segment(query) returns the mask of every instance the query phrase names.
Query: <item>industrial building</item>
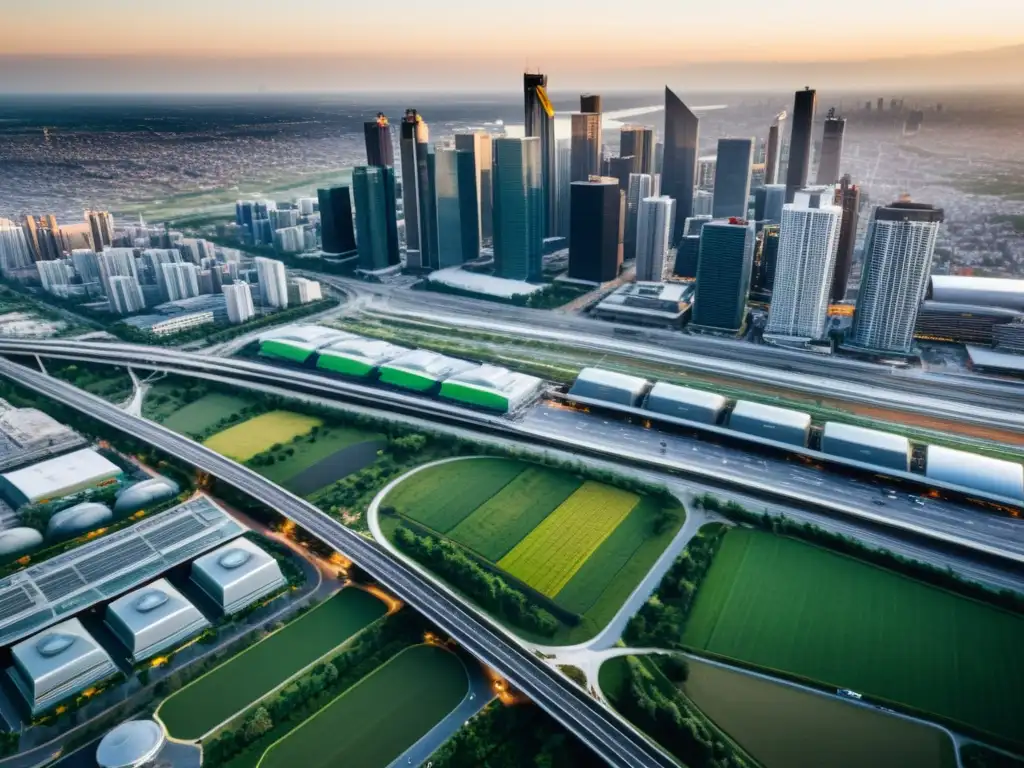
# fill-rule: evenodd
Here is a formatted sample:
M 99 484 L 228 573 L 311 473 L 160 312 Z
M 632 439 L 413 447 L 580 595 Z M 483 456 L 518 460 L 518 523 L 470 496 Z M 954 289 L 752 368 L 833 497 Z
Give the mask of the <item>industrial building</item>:
M 696 389 L 662 382 L 658 382 L 652 388 L 647 398 L 645 406 L 646 410 L 672 417 L 707 424 L 718 424 L 729 402 L 724 396 Z
M 119 491 L 116 496 L 114 511 L 121 516 L 129 515 L 152 504 L 169 498 L 178 494 L 179 488 L 177 483 L 163 476 L 158 476 L 140 482 Z
M 920 306 L 914 329 L 914 337 L 918 339 L 944 341 L 968 344 L 991 344 L 995 341 L 996 327 L 1024 319 L 1024 313 L 1010 308 L 964 304 L 955 304 L 926 300 Z
M 34 408 L 17 408 L 0 398 L 0 470 L 9 470 L 85 444 L 86 439 L 73 430 L 55 420 L 47 414 Z
M 83 502 L 61 511 L 53 515 L 48 522 L 46 535 L 48 539 L 71 537 L 97 528 L 111 521 L 113 517 L 113 511 L 104 504 L 95 502 Z
M 827 422 L 822 433 L 822 452 L 843 458 L 872 464 L 908 473 L 910 468 L 911 446 L 908 438 L 890 433 L 834 422 Z
M 381 382 L 405 389 L 420 391 L 429 390 L 445 379 L 475 368 L 478 364 L 449 357 L 425 350 L 412 350 L 382 365 L 379 368 Z
M 926 453 L 926 475 L 929 479 L 976 489 L 990 494 L 1003 496 L 1017 500 L 1024 500 L 1024 465 L 1014 462 L 1000 460 L 976 454 L 933 445 L 928 445 Z
M 122 473 L 122 469 L 89 447 L 59 457 L 46 460 L 15 471 L 0 475 L 0 488 L 5 496 L 16 506 L 46 500 L 58 499 L 118 478 Z
M 638 407 L 649 384 L 647 380 L 642 378 L 596 368 L 587 368 L 581 370 L 569 392 L 570 395 L 624 405 L 630 407 Z
M 1017 353 L 1008 353 L 1002 350 L 1006 348 L 1001 344 L 996 350 L 970 345 L 965 346 L 968 356 L 971 370 L 989 372 L 1009 376 L 1019 376 L 1024 375 L 1024 355 Z M 1014 326 L 1024 327 L 1024 323 L 1015 323 Z
M 145 768 L 158 766 L 157 761 L 166 743 L 166 736 L 163 728 L 152 719 L 126 721 L 118 725 L 102 738 L 96 750 L 95 759 L 98 768 Z
M 317 358 L 316 367 L 323 370 L 358 377 L 367 377 L 376 373 L 380 365 L 407 353 L 408 349 L 394 345 L 384 341 L 353 336 L 329 344 L 319 349 Z
M 105 620 L 112 631 L 130 652 L 133 663 L 137 663 L 176 646 L 207 628 L 210 624 L 198 609 L 165 579 L 159 579 L 151 584 L 122 596 L 107 606 Z
M 320 348 L 332 342 L 353 338 L 352 334 L 317 325 L 290 325 L 262 334 L 258 340 L 261 355 L 283 359 L 299 363 L 303 363 Z
M 536 377 L 512 372 L 505 368 L 491 365 L 482 365 L 474 369 L 455 375 L 441 383 L 440 397 L 501 412 L 513 411 L 534 399 L 543 385 L 543 381 Z
M 10 677 L 28 704 L 33 715 L 38 714 L 100 682 L 116 675 L 118 670 L 107 653 L 85 629 L 78 619 L 72 618 L 15 645 L 11 650 L 14 665 L 9 669 Z
M 255 544 L 243 538 L 238 539 L 197 559 L 192 564 L 192 579 L 217 605 L 227 616 L 237 612 L 284 586 L 286 581 L 276 560 Z
M 767 405 L 750 401 L 740 400 L 736 404 L 729 419 L 729 427 L 737 431 L 765 439 L 803 447 L 807 445 L 811 422 L 811 417 L 806 413 L 790 409 Z
M 591 311 L 594 316 L 603 319 L 646 326 L 679 328 L 688 320 L 695 288 L 693 283 L 632 282 L 620 286 Z

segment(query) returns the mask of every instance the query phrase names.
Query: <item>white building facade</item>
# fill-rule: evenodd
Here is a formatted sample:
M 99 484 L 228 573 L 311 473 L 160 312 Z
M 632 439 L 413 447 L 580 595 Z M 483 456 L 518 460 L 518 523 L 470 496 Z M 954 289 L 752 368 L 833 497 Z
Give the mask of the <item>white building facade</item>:
M 251 290 L 248 283 L 241 281 L 236 281 L 231 284 L 222 286 L 225 299 L 228 318 L 230 323 L 235 324 L 243 323 L 254 317 L 255 313 Z
M 286 308 L 288 304 L 288 289 L 285 265 L 279 261 L 258 256 L 254 261 L 257 271 L 261 305 L 280 308 Z
M 636 281 L 655 282 L 661 281 L 669 251 L 672 226 L 675 210 L 675 201 L 669 196 L 647 197 L 640 201 L 637 219 L 636 252 Z

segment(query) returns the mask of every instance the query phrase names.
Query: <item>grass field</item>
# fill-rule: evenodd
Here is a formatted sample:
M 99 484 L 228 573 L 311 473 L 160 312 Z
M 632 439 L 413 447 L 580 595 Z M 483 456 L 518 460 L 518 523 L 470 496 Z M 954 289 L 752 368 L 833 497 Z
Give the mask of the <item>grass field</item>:
M 288 487 L 287 481 L 321 461 L 344 449 L 357 444 L 381 439 L 381 435 L 337 426 L 326 426 L 317 433 L 315 441 L 311 441 L 311 435 L 307 435 L 286 445 L 295 452 L 292 456 L 288 456 L 272 465 L 256 468 L 261 474 L 276 483 Z
M 936 768 L 956 768 L 953 742 L 943 731 L 875 710 L 691 659 L 684 692 L 704 713 L 767 768 L 863 768 L 905 768 L 909 765 Z
M 320 419 L 301 414 L 278 410 L 266 413 L 217 433 L 205 441 L 204 445 L 219 453 L 237 461 L 245 461 L 279 443 L 288 443 L 296 437 L 307 434 L 313 427 L 323 424 Z
M 184 434 L 201 434 L 225 417 L 251 405 L 253 402 L 243 397 L 214 392 L 206 395 L 182 407 L 173 402 L 168 403 L 154 409 L 153 418 L 174 431 Z
M 453 654 L 435 646 L 421 645 L 406 649 L 359 682 L 269 748 L 258 763 L 259 768 L 332 768 L 343 764 L 363 768 L 384 768 L 455 708 L 466 694 L 468 679 L 462 662 Z
M 629 514 L 640 498 L 635 494 L 598 483 L 588 481 L 548 516 L 505 556 L 497 563 L 500 567 L 544 594 L 553 597 L 563 588 L 601 544 Z
M 943 591 L 872 566 L 803 543 L 756 531 L 737 529 L 728 533 L 698 594 L 683 639 L 691 647 L 797 675 L 940 715 L 1003 737 L 1024 742 L 1024 711 L 1019 706 L 1019 693 L 1024 682 L 1024 661 L 1019 646 L 1024 634 L 1024 618 Z
M 158 714 L 172 737 L 185 740 L 197 739 L 263 696 L 367 626 L 386 612 L 384 603 L 363 590 L 349 588 L 342 591 L 284 628 L 245 650 L 173 694 L 159 706 Z

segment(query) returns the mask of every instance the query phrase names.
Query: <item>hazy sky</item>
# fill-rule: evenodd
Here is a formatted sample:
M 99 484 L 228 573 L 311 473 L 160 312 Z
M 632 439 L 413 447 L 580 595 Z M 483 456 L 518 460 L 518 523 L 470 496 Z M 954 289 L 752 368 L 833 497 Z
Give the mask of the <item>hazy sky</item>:
M 180 78 L 194 78 L 204 62 L 212 75 L 233 69 L 225 59 L 282 59 L 324 56 L 369 64 L 374 56 L 389 59 L 389 67 L 415 66 L 417 76 L 472 74 L 525 67 L 579 74 L 625 66 L 647 67 L 706 61 L 836 61 L 984 49 L 1024 43 L 1024 0 L 840 0 L 832 4 L 801 0 L 584 0 L 302 0 L 31 0 L 0 0 L 0 54 L 6 54 L 6 74 L 16 74 L 15 62 L 24 62 L 25 72 L 74 86 L 77 67 L 67 58 L 82 54 L 96 57 L 127 56 L 150 62 L 159 59 L 158 74 L 166 85 L 180 69 Z M 102 89 L 139 80 L 139 72 L 112 73 Z

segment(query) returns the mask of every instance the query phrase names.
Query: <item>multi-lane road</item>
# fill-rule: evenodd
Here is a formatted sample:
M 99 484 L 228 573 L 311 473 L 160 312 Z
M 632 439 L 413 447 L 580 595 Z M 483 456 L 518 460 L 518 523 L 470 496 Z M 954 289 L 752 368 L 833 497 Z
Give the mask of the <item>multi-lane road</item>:
M 170 430 L 130 414 L 75 387 L 5 359 L 0 359 L 0 374 L 138 438 L 244 492 L 288 518 L 336 550 L 351 558 L 400 598 L 412 606 L 443 631 L 450 635 L 472 654 L 507 677 L 510 682 L 560 722 L 612 766 L 637 767 L 675 766 L 675 761 L 617 716 L 517 643 L 483 614 L 453 598 L 372 542 L 356 534 L 309 503 L 242 466 Z

